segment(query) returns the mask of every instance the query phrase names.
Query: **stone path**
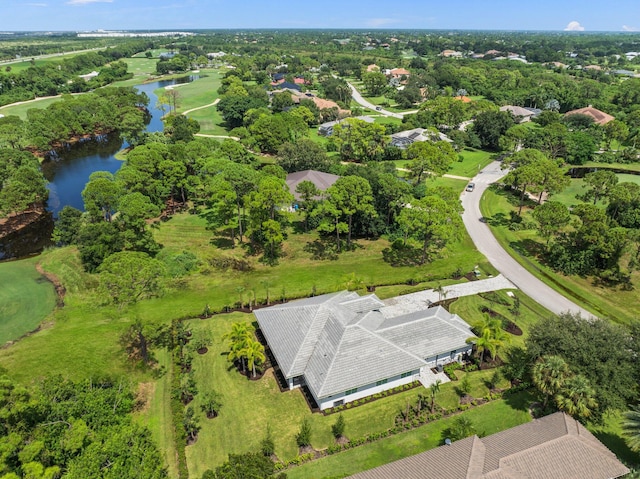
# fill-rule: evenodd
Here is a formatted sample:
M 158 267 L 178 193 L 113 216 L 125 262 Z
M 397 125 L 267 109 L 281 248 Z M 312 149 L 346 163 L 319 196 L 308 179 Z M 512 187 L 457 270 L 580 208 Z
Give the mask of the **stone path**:
M 422 367 L 420 373 L 420 375 L 418 379 L 425 388 L 429 389 L 430 385 L 434 383 L 438 380 L 443 384 L 451 381 L 447 375 L 443 372 L 435 373 L 428 367 Z
M 383 301 L 385 306 L 381 311 L 387 317 L 397 316 L 423 310 L 428 307 L 431 303 L 437 302 L 442 299 L 448 299 L 472 295 L 480 293 L 505 289 L 517 289 L 517 287 L 501 274 L 487 279 L 462 283 L 443 287 L 444 291 L 442 298 L 439 293 L 432 289 L 391 298 Z

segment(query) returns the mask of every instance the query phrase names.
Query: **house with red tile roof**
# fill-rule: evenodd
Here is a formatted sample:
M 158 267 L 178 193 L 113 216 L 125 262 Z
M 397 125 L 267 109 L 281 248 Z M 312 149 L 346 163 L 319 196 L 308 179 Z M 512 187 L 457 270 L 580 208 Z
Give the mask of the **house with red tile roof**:
M 588 107 L 583 108 L 570 111 L 564 114 L 567 116 L 575 114 L 579 114 L 586 115 L 594 119 L 595 124 L 604 125 L 616 119 L 611 115 L 608 114 L 589 105 Z

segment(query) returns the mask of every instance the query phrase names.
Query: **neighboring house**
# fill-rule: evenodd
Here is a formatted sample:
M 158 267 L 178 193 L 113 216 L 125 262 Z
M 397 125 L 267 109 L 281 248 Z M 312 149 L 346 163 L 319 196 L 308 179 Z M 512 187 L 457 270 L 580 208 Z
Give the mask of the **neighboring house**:
M 565 113 L 565 117 L 571 115 L 576 114 L 580 114 L 589 116 L 594 119 L 595 124 L 604 125 L 615 119 L 613 116 L 606 113 L 590 106 L 584 108 L 573 110 Z
M 507 105 L 500 107 L 500 111 L 507 111 L 511 113 L 516 119 L 520 123 L 529 122 L 533 117 L 537 116 L 536 111 L 540 111 L 536 109 L 528 109 L 523 107 L 511 105 Z
M 330 136 L 333 134 L 333 130 L 334 126 L 342 122 L 345 118 L 343 119 L 334 121 L 326 122 L 320 125 L 318 129 L 318 134 L 324 136 Z M 356 117 L 349 117 L 364 121 L 368 123 L 374 123 L 375 120 L 369 116 L 360 116 Z
M 430 369 L 450 362 L 459 361 L 471 352 L 472 346 L 465 341 L 473 335 L 471 328 L 459 317 L 438 306 L 394 317 L 393 310 L 385 314 L 385 304 L 373 294 L 361 297 L 356 292 L 342 291 L 261 309 L 254 312 L 261 331 L 290 389 L 306 386 L 321 410 L 337 406 L 433 375 Z
M 391 78 L 403 79 L 401 78 L 403 77 L 408 78 L 411 74 L 409 71 L 403 68 L 395 68 L 390 70 L 389 70 L 387 75 Z
M 467 96 L 463 95 L 459 96 L 455 96 L 454 99 L 461 101 L 464 103 L 469 103 L 473 101 Z
M 226 54 L 225 52 L 221 51 L 217 52 L 213 52 L 209 53 L 208 52 L 206 56 L 211 59 L 220 58 L 225 56 Z
M 440 132 L 419 128 L 414 128 L 416 129 L 407 130 L 392 134 L 390 144 L 404 150 L 413 143 L 427 141 L 445 141 L 449 142 L 453 141 L 444 134 Z
M 302 198 L 296 191 L 297 185 L 303 181 L 310 181 L 322 192 L 326 191 L 331 186 L 340 178 L 340 176 L 313 170 L 303 170 L 305 171 L 296 172 L 288 174 L 286 178 L 286 183 L 289 189 L 290 193 L 294 195 L 297 202 Z
M 451 50 L 443 50 L 440 55 L 443 57 L 450 58 L 462 58 L 463 54 L 462 52 Z
M 351 476 L 350 479 L 385 479 L 390 478 L 429 479 L 612 479 L 621 477 L 630 472 L 603 444 L 580 423 L 564 413 L 559 412 L 483 438 L 476 435 Z
M 275 85 L 271 85 L 276 86 L 280 89 L 293 90 L 299 92 L 302 90 L 300 85 L 293 83 L 285 81 L 278 81 L 280 82 L 275 82 Z
M 602 67 L 598 65 L 589 65 L 582 67 L 587 70 L 602 71 Z

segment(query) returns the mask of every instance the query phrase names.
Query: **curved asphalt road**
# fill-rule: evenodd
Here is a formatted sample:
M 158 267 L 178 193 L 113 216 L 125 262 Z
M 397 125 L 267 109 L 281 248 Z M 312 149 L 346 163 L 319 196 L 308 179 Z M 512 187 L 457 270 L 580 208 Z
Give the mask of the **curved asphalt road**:
M 384 116 L 392 117 L 402 119 L 404 115 L 415 113 L 419 110 L 415 110 L 398 113 L 393 112 L 383 109 L 377 110 L 378 106 L 370 102 L 363 97 L 360 93 L 351 83 L 347 83 L 350 88 L 352 92 L 352 99 L 362 106 L 369 109 L 374 111 Z
M 494 161 L 470 181 L 475 182 L 475 188 L 473 192 L 464 192 L 460 195 L 464 211 L 462 218 L 465 226 L 478 250 L 485 255 L 494 267 L 521 290 L 534 300 L 554 313 L 558 314 L 569 311 L 573 313 L 580 313 L 583 318 L 594 318 L 592 314 L 569 300 L 535 277 L 524 268 L 503 249 L 491 232 L 489 226 L 481 220 L 480 203 L 482 195 L 489 185 L 506 175 L 506 170 L 500 170 L 500 162 Z

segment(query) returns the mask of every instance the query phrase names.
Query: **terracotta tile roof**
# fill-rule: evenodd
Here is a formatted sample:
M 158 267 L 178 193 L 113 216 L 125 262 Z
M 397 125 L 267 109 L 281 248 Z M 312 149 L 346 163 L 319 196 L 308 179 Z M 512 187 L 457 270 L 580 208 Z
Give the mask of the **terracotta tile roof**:
M 573 110 L 566 113 L 565 112 L 565 116 L 576 114 L 580 114 L 589 116 L 593 118 L 595 123 L 600 125 L 604 125 L 615 119 L 613 116 L 595 108 L 589 106 L 584 108 Z
M 451 479 L 608 479 L 621 477 L 630 471 L 620 461 L 581 424 L 565 414 L 559 412 L 481 439 L 474 436 L 352 476 L 351 479 L 385 479 L 389 478 L 426 479 L 446 478 Z
M 470 97 L 465 96 L 458 96 L 454 97 L 454 99 L 462 101 L 464 103 L 469 103 L 473 101 L 469 98 Z

